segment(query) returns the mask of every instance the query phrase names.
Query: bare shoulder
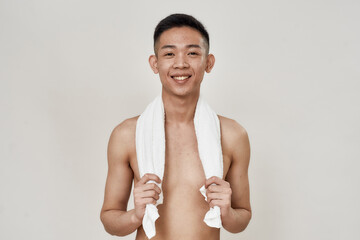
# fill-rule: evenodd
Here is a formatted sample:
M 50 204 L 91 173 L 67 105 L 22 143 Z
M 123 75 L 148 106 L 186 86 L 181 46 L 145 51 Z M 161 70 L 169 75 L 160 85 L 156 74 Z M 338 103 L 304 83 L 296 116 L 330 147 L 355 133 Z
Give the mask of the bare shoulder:
M 111 135 L 123 137 L 127 138 L 132 137 L 134 133 L 135 133 L 137 120 L 139 116 L 137 116 L 130 118 L 126 119 L 117 125 L 113 130 Z
M 137 120 L 139 116 L 137 116 L 130 118 L 126 119 L 116 126 L 113 130 L 110 137 L 108 147 L 108 157 L 109 161 L 122 159 L 124 160 L 128 160 L 135 150 L 135 138 L 136 126 Z
M 102 213 L 111 210 L 117 210 L 126 211 L 129 197 L 132 185 L 133 176 L 133 172 L 130 167 L 130 163 L 135 147 L 133 142 L 135 139 L 136 123 L 137 117 L 133 117 L 125 120 L 115 127 L 112 132 L 109 139 L 107 152 L 108 164 L 108 174 L 106 182 L 104 204 L 103 203 Z
M 245 128 L 235 120 L 219 115 L 218 116 L 220 121 L 222 134 L 223 134 L 225 138 L 235 142 L 240 143 L 248 140 L 248 134 Z
M 233 160 L 237 160 L 246 161 L 250 160 L 245 156 L 250 154 L 250 147 L 248 134 L 245 128 L 235 120 L 219 115 L 218 116 L 220 121 L 222 138 L 222 143 L 231 154 Z M 239 158 L 239 155 L 244 156 Z

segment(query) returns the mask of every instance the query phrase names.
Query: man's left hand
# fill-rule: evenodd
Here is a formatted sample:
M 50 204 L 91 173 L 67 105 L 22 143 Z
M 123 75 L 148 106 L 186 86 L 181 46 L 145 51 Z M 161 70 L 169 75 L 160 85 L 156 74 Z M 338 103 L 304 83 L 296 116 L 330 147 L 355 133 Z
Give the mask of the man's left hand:
M 219 206 L 220 208 L 221 214 L 223 217 L 228 215 L 230 213 L 231 209 L 231 199 L 232 191 L 228 182 L 218 177 L 214 176 L 208 179 L 207 179 L 205 184 L 207 199 L 208 204 L 209 203 L 210 207 Z

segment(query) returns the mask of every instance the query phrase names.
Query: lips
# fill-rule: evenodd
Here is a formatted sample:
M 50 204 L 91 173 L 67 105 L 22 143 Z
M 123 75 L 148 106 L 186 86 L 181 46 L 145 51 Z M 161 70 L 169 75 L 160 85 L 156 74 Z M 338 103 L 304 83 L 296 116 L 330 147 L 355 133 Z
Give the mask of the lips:
M 173 79 L 180 81 L 182 81 L 189 78 L 190 77 L 192 76 L 190 75 L 185 75 L 183 76 L 172 76 Z
M 192 75 L 188 73 L 175 73 L 170 75 L 172 79 L 174 79 L 175 82 L 179 84 L 183 84 L 187 82 L 188 80 Z

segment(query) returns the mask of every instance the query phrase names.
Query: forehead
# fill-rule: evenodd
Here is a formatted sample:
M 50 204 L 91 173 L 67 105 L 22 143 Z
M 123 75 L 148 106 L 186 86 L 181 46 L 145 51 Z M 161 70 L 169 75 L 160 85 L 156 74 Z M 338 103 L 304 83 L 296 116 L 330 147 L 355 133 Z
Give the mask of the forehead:
M 164 45 L 173 45 L 178 46 L 194 44 L 200 45 L 200 46 L 205 48 L 205 41 L 200 33 L 200 32 L 195 29 L 188 27 L 175 27 L 165 31 L 160 35 L 158 43 L 158 47 L 160 47 Z

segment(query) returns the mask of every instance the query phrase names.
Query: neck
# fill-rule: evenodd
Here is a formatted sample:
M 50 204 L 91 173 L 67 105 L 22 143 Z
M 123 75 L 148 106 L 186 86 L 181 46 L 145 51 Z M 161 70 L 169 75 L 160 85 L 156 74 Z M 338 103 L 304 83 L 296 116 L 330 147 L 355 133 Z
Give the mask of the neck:
M 184 97 L 180 97 L 175 95 L 169 95 L 163 88 L 162 93 L 162 98 L 164 105 L 165 116 L 165 120 L 166 124 L 174 124 L 179 125 L 192 123 L 194 118 L 195 112 L 196 107 L 199 96 L 199 92 L 194 95 Z

